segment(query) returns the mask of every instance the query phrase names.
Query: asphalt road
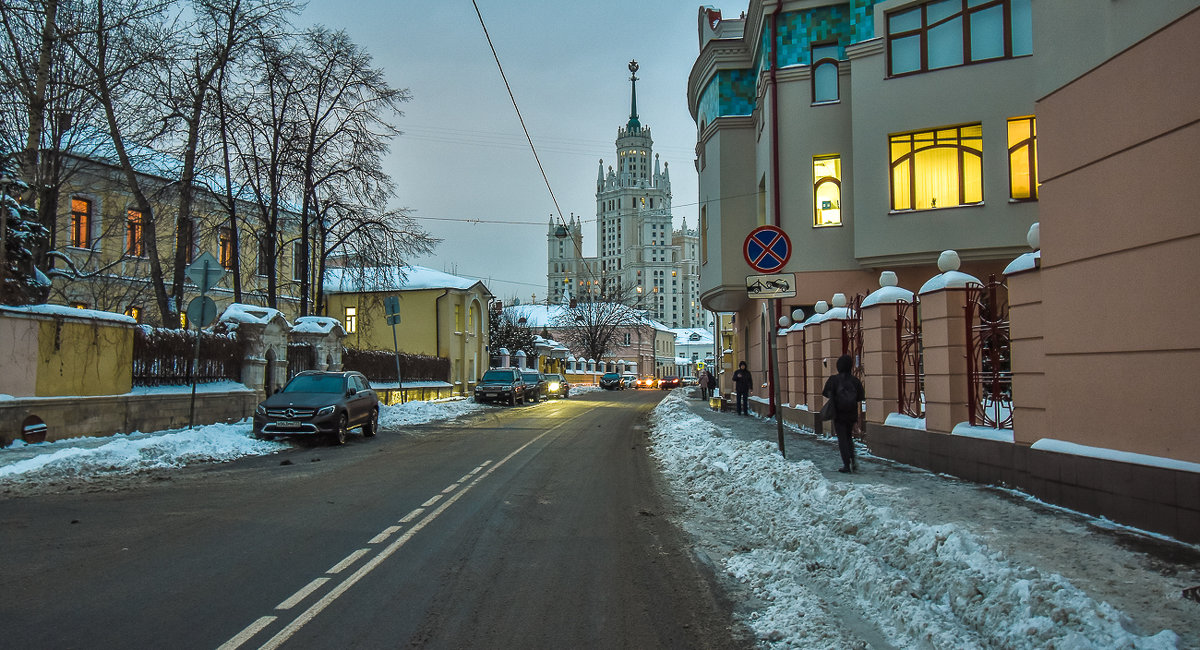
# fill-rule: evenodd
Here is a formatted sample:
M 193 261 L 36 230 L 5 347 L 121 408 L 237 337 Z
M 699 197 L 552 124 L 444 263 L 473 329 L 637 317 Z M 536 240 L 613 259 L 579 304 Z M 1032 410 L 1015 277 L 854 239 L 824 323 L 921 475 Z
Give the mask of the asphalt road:
M 737 628 L 710 568 L 696 560 L 684 535 L 671 523 L 669 502 L 661 497 L 654 466 L 645 449 L 645 417 L 662 393 L 631 390 L 585 394 L 568 400 L 514 408 L 496 407 L 462 422 L 383 432 L 371 440 L 356 436 L 343 448 L 301 448 L 283 454 L 142 477 L 104 492 L 77 491 L 0 499 L 0 648 L 399 648 L 748 648 L 748 636 Z

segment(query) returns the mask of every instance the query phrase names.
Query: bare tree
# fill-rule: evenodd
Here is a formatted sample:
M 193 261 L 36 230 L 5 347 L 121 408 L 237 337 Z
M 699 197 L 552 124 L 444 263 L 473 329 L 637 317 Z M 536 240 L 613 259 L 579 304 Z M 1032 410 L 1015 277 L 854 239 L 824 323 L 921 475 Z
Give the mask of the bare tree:
M 561 332 L 556 336 L 572 350 L 589 358 L 598 360 L 609 354 L 616 347 L 615 340 L 617 332 L 634 327 L 640 327 L 647 323 L 644 313 L 637 308 L 638 294 L 632 288 L 621 285 L 614 281 L 605 285 L 604 292 L 592 299 L 573 301 L 552 324 Z

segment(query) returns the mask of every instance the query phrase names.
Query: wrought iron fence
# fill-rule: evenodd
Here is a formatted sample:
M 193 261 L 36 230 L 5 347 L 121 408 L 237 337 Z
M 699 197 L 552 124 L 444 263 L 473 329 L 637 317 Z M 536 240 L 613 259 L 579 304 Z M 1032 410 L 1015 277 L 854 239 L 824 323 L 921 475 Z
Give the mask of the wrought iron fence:
M 971 425 L 1012 429 L 1012 385 L 1010 337 L 1006 286 L 992 274 L 986 286 L 975 284 L 968 288 L 966 311 L 967 336 L 968 402 Z
M 342 357 L 343 369 L 361 372 L 373 382 L 390 382 L 397 381 L 396 354 L 392 352 L 351 348 L 346 348 Z M 449 358 L 399 353 L 400 369 L 403 381 L 418 381 L 423 380 L 450 381 L 450 362 Z
M 313 345 L 306 343 L 289 343 L 287 347 L 287 356 L 288 364 L 287 375 L 289 379 L 303 371 L 316 369 L 316 350 Z
M 134 328 L 133 385 L 174 385 L 192 383 L 192 364 L 196 349 L 196 332 L 189 330 L 154 328 L 145 325 Z M 244 354 L 242 345 L 235 335 L 206 332 L 201 334 L 195 381 L 202 383 L 224 380 L 240 381 Z
M 924 382 L 921 328 L 919 317 L 919 300 L 915 295 L 912 303 L 900 302 L 896 304 L 897 312 L 896 330 L 897 342 L 897 360 L 898 412 L 915 418 L 924 418 Z

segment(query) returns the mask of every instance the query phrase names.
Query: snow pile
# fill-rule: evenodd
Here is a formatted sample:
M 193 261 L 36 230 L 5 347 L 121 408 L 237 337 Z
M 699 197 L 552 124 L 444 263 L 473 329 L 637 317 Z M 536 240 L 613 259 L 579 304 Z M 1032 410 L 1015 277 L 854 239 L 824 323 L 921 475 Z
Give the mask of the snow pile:
M 456 398 L 451 400 L 437 401 L 412 401 L 401 404 L 381 407 L 379 422 L 382 429 L 389 429 L 409 425 L 421 424 L 441 420 L 451 420 L 476 412 L 485 406 L 470 400 Z
M 0 452 L 0 483 L 13 480 L 27 481 L 129 474 L 151 469 L 176 468 L 203 462 L 223 462 L 250 455 L 265 455 L 288 448 L 287 444 L 254 439 L 248 419 L 238 423 L 205 425 L 194 429 L 170 430 L 164 432 L 124 434 L 101 438 L 85 438 L 30 445 L 17 441 L 11 447 Z
M 672 393 L 653 412 L 653 450 L 676 491 L 700 519 L 729 522 L 748 550 L 725 559 L 725 569 L 751 589 L 767 605 L 746 622 L 770 647 L 852 647 L 859 637 L 853 617 L 877 629 L 898 647 L 1111 648 L 1175 648 L 1179 637 L 1168 629 L 1146 638 L 1125 630 L 1123 614 L 1106 603 L 1097 603 L 1059 575 L 1013 564 L 955 525 L 932 525 L 900 516 L 889 508 L 873 505 L 864 491 L 849 482 L 831 482 L 809 461 L 785 461 L 773 442 L 738 440 L 727 431 L 691 413 L 683 399 Z

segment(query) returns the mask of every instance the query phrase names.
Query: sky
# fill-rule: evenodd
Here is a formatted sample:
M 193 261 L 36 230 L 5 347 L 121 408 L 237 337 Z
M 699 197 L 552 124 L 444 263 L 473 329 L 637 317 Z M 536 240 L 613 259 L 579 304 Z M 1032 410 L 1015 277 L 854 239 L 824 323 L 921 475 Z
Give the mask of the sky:
M 801 448 L 812 445 L 831 467 L 837 454 L 829 440 L 822 447 L 811 433 L 791 431 L 788 459 L 781 458 L 774 440 L 763 439 L 761 420 L 721 414 L 696 415 L 697 402 L 676 389 L 653 410 L 648 441 L 695 546 L 741 588 L 735 614 L 765 648 L 919 647 L 1096 648 L 1168 649 L 1188 644 L 1172 628 L 1195 635 L 1191 606 L 1177 595 L 1190 584 L 1185 562 L 1148 566 L 1138 554 L 1084 528 L 1075 514 L 1028 506 L 949 478 L 912 470 L 890 471 L 860 448 L 861 473 L 842 478 L 828 477 Z M 224 462 L 248 455 L 288 454 L 290 444 L 254 440 L 248 420 L 237 423 L 205 425 L 195 429 L 68 440 L 0 449 L 0 491 L 61 480 L 128 474 L 208 462 Z M 454 419 L 496 407 L 460 400 L 440 403 L 414 402 L 382 408 L 380 426 L 407 436 L 424 435 L 409 425 Z M 519 408 L 553 408 L 549 402 Z
M 584 215 L 584 254 L 595 254 L 595 182 L 600 158 L 606 167 L 614 163 L 616 131 L 628 121 L 630 104 L 629 60 L 638 60 L 637 107 L 641 123 L 651 129 L 655 150 L 671 171 L 675 224 L 696 227 L 698 186 L 694 164 L 695 126 L 687 107 L 687 77 L 698 54 L 697 16 L 700 3 L 695 0 L 616 1 L 588 3 L 553 0 L 476 0 L 543 166 L 557 207 L 536 164 L 472 3 L 466 0 L 427 3 L 408 0 L 311 0 L 296 23 L 343 29 L 371 54 L 393 87 L 409 89 L 412 96 L 397 123 L 404 134 L 395 140 L 385 165 L 400 190 L 393 207 L 408 207 L 427 231 L 444 240 L 432 255 L 413 258 L 408 262 L 483 280 L 498 298 L 546 299 L 546 236 L 550 214 Z M 725 7 L 726 13 L 741 13 L 745 2 Z

